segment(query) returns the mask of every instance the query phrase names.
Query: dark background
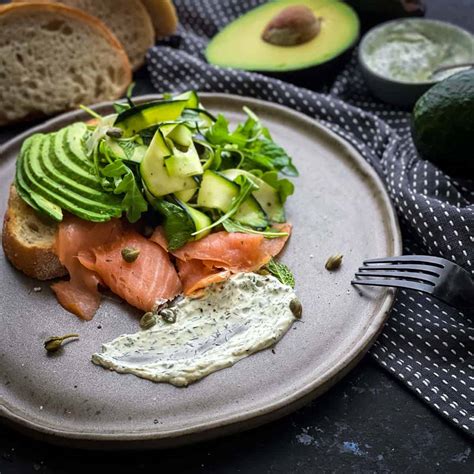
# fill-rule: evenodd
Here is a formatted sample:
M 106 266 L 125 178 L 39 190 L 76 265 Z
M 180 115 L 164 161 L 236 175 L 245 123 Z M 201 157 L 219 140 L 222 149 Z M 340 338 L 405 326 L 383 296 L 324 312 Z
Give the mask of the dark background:
M 124 473 L 153 471 L 176 473 L 201 472 L 223 473 L 234 472 L 252 473 L 331 472 L 361 472 L 472 473 L 474 469 L 473 443 L 470 439 L 437 415 L 367 355 L 355 370 L 323 396 L 297 412 L 269 425 L 233 436 L 174 450 L 141 452 L 94 452 L 60 448 L 30 439 L 5 426 L 0 425 L 0 474 L 24 472 L 57 473 L 94 472 L 98 471 Z M 427 0 L 427 17 L 450 21 L 474 31 L 474 0 Z M 135 94 L 153 92 L 145 68 L 136 73 Z M 0 129 L 0 145 L 20 131 L 26 127 Z

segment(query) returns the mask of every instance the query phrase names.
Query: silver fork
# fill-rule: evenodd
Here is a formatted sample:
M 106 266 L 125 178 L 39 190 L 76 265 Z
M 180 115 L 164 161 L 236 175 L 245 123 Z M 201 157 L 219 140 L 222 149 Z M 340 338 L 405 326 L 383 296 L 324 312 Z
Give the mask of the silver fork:
M 350 282 L 354 285 L 363 285 L 401 288 L 418 291 L 429 294 L 442 301 L 462 311 L 474 311 L 474 281 L 467 270 L 448 260 L 440 257 L 417 255 L 409 255 L 389 258 L 381 258 L 366 260 L 355 274 L 355 279 Z

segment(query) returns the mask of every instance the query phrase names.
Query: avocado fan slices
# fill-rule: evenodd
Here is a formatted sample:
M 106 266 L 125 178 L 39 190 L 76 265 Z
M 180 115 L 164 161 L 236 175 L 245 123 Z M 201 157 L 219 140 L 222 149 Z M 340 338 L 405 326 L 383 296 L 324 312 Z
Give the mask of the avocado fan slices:
M 33 191 L 31 187 L 31 181 L 25 172 L 24 168 L 25 160 L 29 155 L 32 148 L 42 141 L 44 134 L 37 134 L 28 138 L 24 143 L 17 161 L 16 170 L 15 184 L 20 196 L 30 205 L 35 209 L 38 210 L 54 220 L 61 221 L 63 217 L 63 215 L 61 207 L 51 202 Z
M 76 127 L 72 134 L 73 142 L 69 150 L 65 150 L 61 147 L 60 142 L 64 135 L 57 137 L 58 133 L 45 135 L 39 134 L 32 137 L 22 149 L 17 165 L 16 181 L 21 196 L 26 197 L 25 201 L 29 203 L 33 202 L 38 208 L 49 216 L 58 221 L 62 220 L 62 208 L 86 220 L 97 222 L 106 221 L 113 217 L 120 217 L 122 213 L 122 208 L 118 197 L 102 191 L 97 177 L 93 173 L 93 166 L 82 158 L 86 158 L 81 143 L 84 136 L 87 131 L 87 127 Z M 83 178 L 79 181 L 74 180 L 78 174 Z M 72 150 L 80 150 L 82 154 L 75 154 Z M 68 134 L 69 126 L 63 133 Z M 77 134 L 82 131 L 82 138 Z

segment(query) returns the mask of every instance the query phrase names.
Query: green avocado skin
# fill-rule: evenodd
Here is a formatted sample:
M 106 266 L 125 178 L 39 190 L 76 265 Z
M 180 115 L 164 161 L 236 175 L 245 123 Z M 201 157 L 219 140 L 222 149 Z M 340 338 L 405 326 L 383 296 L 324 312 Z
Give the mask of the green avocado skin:
M 455 74 L 435 85 L 422 96 L 415 105 L 412 120 L 412 134 L 415 145 L 422 158 L 430 161 L 449 174 L 469 178 L 474 178 L 474 156 L 473 149 L 474 125 L 474 69 Z
M 74 124 L 57 132 L 45 135 L 37 134 L 27 139 L 24 143 L 17 161 L 15 184 L 21 197 L 32 207 L 57 221 L 61 221 L 63 217 L 62 210 L 66 210 L 85 220 L 97 222 L 105 221 L 115 217 L 121 217 L 122 209 L 119 197 L 106 192 L 101 188 L 100 179 L 96 176 L 92 162 L 87 158 L 83 147 L 84 141 L 88 134 L 87 126 L 80 124 Z

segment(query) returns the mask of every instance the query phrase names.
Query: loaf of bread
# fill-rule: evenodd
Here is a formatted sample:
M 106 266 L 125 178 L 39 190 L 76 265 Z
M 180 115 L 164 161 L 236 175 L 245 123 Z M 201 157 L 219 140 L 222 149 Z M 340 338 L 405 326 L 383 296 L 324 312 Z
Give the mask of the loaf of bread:
M 57 228 L 56 223 L 42 216 L 24 202 L 18 195 L 13 184 L 10 191 L 7 211 L 4 218 L 2 241 L 5 254 L 12 264 L 27 275 L 40 280 L 46 280 L 63 276 L 67 274 L 67 270 L 62 266 L 54 250 L 55 236 Z
M 60 4 L 36 3 L 12 3 L 0 7 L 0 105 L 0 126 L 25 119 L 48 115 L 75 108 L 79 105 L 119 98 L 123 94 L 131 80 L 131 69 L 127 54 L 118 40 L 100 20 L 82 11 Z
M 143 3 L 148 11 L 155 30 L 156 38 L 159 39 L 174 34 L 176 30 L 178 22 L 178 18 L 173 4 L 171 0 L 142 0 Z
M 115 35 L 122 44 L 128 56 L 133 69 L 135 70 L 144 63 L 145 55 L 148 49 L 154 44 L 155 34 L 151 19 L 147 11 L 140 0 L 40 0 L 43 2 L 57 2 L 71 7 L 80 9 L 100 19 Z M 13 0 L 16 2 L 23 2 L 28 0 Z M 162 0 L 157 0 L 160 4 Z

